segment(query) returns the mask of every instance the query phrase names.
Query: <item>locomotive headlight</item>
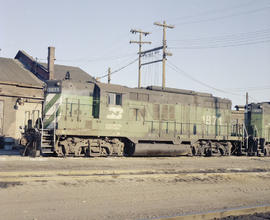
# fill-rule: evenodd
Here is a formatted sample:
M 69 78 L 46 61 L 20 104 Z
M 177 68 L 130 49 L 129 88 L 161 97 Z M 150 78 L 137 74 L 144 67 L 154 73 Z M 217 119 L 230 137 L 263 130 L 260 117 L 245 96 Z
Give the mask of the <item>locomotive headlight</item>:
M 60 86 L 60 82 L 57 82 L 56 85 L 59 86 Z

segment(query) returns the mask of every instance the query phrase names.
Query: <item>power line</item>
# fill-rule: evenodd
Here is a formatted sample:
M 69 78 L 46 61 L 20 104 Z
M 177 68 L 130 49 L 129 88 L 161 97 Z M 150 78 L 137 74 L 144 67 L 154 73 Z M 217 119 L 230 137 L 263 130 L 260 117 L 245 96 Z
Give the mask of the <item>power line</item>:
M 240 44 L 241 45 L 243 44 L 260 43 L 268 42 L 270 40 L 270 36 L 266 37 L 257 38 L 249 39 L 243 39 L 223 41 L 204 42 L 192 43 L 183 43 L 179 44 L 176 46 L 171 46 L 174 48 L 184 48 L 203 47 L 224 46 L 228 45 L 228 46 L 232 45 L 236 45 Z
M 241 96 L 243 95 L 233 93 L 220 89 L 214 87 L 199 80 L 193 77 L 189 74 L 172 63 L 173 62 L 168 61 L 169 67 L 176 72 L 180 74 L 185 76 L 193 81 L 197 82 L 197 83 L 202 85 L 211 89 L 219 92 L 233 95 L 237 96 Z
M 236 46 L 240 45 L 253 44 L 262 43 L 270 41 L 270 30 L 269 28 L 267 29 L 260 30 L 258 31 L 250 32 L 235 34 L 221 36 L 217 36 L 205 38 L 198 38 L 188 39 L 178 40 L 178 42 L 183 42 L 179 45 L 183 44 L 185 46 L 175 47 L 173 48 L 178 49 L 189 49 L 219 47 Z
M 119 56 L 103 57 L 98 57 L 91 59 L 75 59 L 77 58 L 73 59 L 55 59 L 56 62 L 75 62 L 73 63 L 80 62 L 84 63 L 93 62 L 99 62 L 111 60 L 119 60 L 126 59 L 128 57 L 133 57 L 133 56 L 138 54 L 134 53 L 130 53 L 128 54 L 124 54 L 120 56 L 119 54 Z M 39 58 L 40 61 L 45 61 L 48 59 L 43 58 Z
M 136 59 L 131 62 L 127 64 L 122 67 L 121 67 L 116 70 L 111 72 L 110 75 L 111 77 L 111 75 L 116 73 L 122 70 L 136 62 L 138 59 L 137 57 Z M 106 74 L 100 77 L 96 77 L 99 79 L 101 79 L 106 77 L 110 74 Z
M 56 61 L 65 62 L 93 62 L 109 60 L 116 60 L 125 59 L 126 57 L 130 57 L 136 55 L 136 53 L 130 53 L 128 54 L 124 54 L 120 56 L 121 55 L 117 56 L 103 57 L 98 57 L 91 59 L 56 59 Z
M 218 9 L 209 10 L 193 15 L 182 16 L 174 18 L 169 18 L 168 20 L 176 22 L 178 20 L 189 20 L 191 18 L 200 18 L 204 16 L 202 15 L 208 15 L 212 13 L 213 14 L 229 11 L 240 8 L 249 6 L 255 3 L 259 3 L 255 0 L 252 0 L 244 3 L 231 6 L 227 7 L 223 7 Z M 142 26 L 145 28 L 151 28 L 151 25 L 146 25 L 148 26 Z M 149 31 L 153 32 L 152 33 L 156 31 L 156 29 L 153 29 Z
M 266 7 L 259 8 L 247 11 L 235 13 L 228 15 L 222 16 L 211 18 L 201 20 L 186 22 L 182 22 L 175 24 L 178 25 L 195 24 L 197 23 L 210 22 L 223 19 L 239 16 L 255 13 L 266 10 L 270 8 L 270 6 L 266 6 Z
M 169 67 L 176 72 L 181 74 L 182 75 L 183 75 L 192 80 L 204 86 L 216 91 L 227 94 L 236 96 L 241 97 L 245 97 L 245 95 L 238 94 L 223 90 L 224 89 L 219 89 L 212 86 L 201 81 L 197 79 L 196 79 L 186 72 L 178 67 L 179 66 L 174 65 L 172 62 L 168 61 Z M 253 101 L 258 102 L 259 102 L 258 100 L 253 97 L 249 95 L 249 96 Z
M 259 37 L 268 37 L 266 36 L 270 34 L 270 28 L 265 28 L 267 29 L 263 29 L 250 32 L 244 32 L 232 34 L 228 34 L 224 35 L 207 37 L 195 38 L 184 39 L 170 40 L 171 41 L 187 43 L 193 43 L 204 41 L 211 41 L 209 42 L 218 41 L 222 41 L 229 40 L 227 41 L 233 40 L 244 39 L 248 39 L 250 38 L 255 39 Z
M 218 9 L 209 10 L 199 13 L 195 15 L 191 15 L 183 16 L 172 19 L 169 20 L 183 20 L 193 18 L 197 18 L 197 17 L 199 18 L 203 16 L 204 15 L 208 15 L 212 13 L 213 14 L 217 13 L 221 13 L 225 11 L 232 11 L 232 10 L 244 7 L 249 6 L 255 3 L 257 3 L 257 1 L 253 0 L 252 0 L 248 2 L 243 4 L 239 4 L 234 6 L 218 8 Z
M 255 91 L 266 90 L 270 89 L 270 85 L 266 86 L 268 85 L 264 86 L 258 86 L 252 87 L 238 88 L 227 88 L 228 90 L 239 91 Z
M 263 29 L 250 32 L 244 32 L 240 33 L 223 35 L 217 36 L 198 38 L 185 39 L 171 40 L 176 42 L 180 42 L 181 43 L 177 46 L 171 47 L 174 49 L 202 49 L 213 48 L 226 47 L 239 46 L 253 44 L 265 43 L 270 41 L 270 28 L 265 28 L 267 29 Z
M 225 45 L 218 45 L 202 46 L 191 46 L 183 47 L 185 46 L 181 47 L 170 47 L 170 49 L 209 49 L 214 48 L 231 47 L 235 47 L 248 45 L 252 45 L 265 43 L 269 43 L 270 41 L 270 39 L 266 39 L 268 40 L 264 40 L 249 42 L 237 43 L 233 43 Z
M 218 46 L 236 44 L 245 44 L 261 42 L 266 42 L 270 40 L 270 33 L 269 36 L 257 36 L 252 38 L 248 37 L 250 38 L 229 39 L 224 39 L 217 40 L 196 42 L 190 42 L 180 43 L 179 46 L 180 47 L 201 47 Z

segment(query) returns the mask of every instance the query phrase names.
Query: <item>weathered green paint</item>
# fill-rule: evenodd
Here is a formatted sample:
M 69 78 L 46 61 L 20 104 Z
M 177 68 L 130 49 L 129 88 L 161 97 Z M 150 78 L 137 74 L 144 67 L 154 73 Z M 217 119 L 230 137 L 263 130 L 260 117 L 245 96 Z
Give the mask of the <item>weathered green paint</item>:
M 260 138 L 264 138 L 266 142 L 270 142 L 270 104 L 268 103 L 259 103 L 255 104 L 253 103 L 248 105 L 248 108 L 245 114 L 245 122 L 247 129 L 249 135 Z
M 43 126 L 45 129 L 49 127 L 48 126 L 55 120 L 55 116 L 56 116 L 56 119 L 58 117 L 61 110 L 60 111 L 61 107 L 59 107 L 58 110 L 57 110 L 55 115 L 54 114 L 50 115 L 47 119 L 44 120 L 44 125 Z
M 56 103 L 59 98 L 60 98 L 61 94 L 55 94 L 53 98 L 46 104 L 45 103 L 44 114 L 46 115 L 49 109 Z
M 173 140 L 180 137 L 182 139 L 203 139 L 210 138 L 227 139 L 231 131 L 230 117 L 231 111 L 231 104 L 229 100 L 218 101 L 213 97 L 196 97 L 197 101 L 193 103 L 186 103 L 185 100 L 189 101 L 195 96 L 187 96 L 183 97 L 183 101 L 175 104 L 172 98 L 182 96 L 169 93 L 158 93 L 157 101 L 148 101 L 132 100 L 127 92 L 122 93 L 113 89 L 109 90 L 100 89 L 98 97 L 95 93 L 94 89 L 88 92 L 94 92 L 93 96 L 82 95 L 78 95 L 76 91 L 69 93 L 63 87 L 62 95 L 61 112 L 59 116 L 57 135 L 65 135 L 69 134 L 83 136 L 112 136 L 129 137 L 141 139 L 156 139 L 154 140 L 164 139 Z M 107 96 L 108 92 L 114 92 L 123 94 L 122 99 L 122 105 L 109 105 Z M 207 99 L 210 106 L 204 106 L 204 101 L 199 99 Z M 154 113 L 154 105 L 158 106 L 159 112 Z M 226 106 L 221 108 L 217 105 L 226 105 Z M 140 90 L 146 93 L 148 90 Z M 153 92 L 151 94 L 157 94 Z

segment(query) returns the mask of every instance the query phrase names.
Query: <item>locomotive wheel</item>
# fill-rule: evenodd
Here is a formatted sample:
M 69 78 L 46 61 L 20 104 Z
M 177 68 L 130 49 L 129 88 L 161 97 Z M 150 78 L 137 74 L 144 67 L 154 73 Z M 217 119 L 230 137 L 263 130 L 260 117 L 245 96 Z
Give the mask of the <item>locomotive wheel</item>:
M 206 152 L 206 156 L 210 156 L 208 157 L 212 156 L 219 157 L 220 156 L 224 156 L 224 150 L 220 148 L 212 149 L 214 148 L 208 148 Z
M 216 154 L 215 149 L 212 148 L 213 143 L 209 142 L 203 145 L 203 151 L 201 152 L 205 153 L 202 155 L 208 157 L 213 156 L 213 154 Z
M 191 146 L 191 151 L 193 156 L 205 156 L 205 150 L 204 145 L 202 145 L 198 143 L 196 144 Z
M 198 146 L 195 145 L 191 146 L 192 157 L 193 156 L 197 156 L 198 154 Z
M 106 157 L 110 155 L 110 152 L 108 148 L 102 147 L 101 150 L 101 156 L 102 156 Z
M 232 149 L 232 145 L 229 141 L 226 146 L 225 144 L 226 155 L 230 156 L 231 154 Z
M 75 156 L 81 156 L 81 153 L 82 149 L 80 145 L 81 144 L 76 144 L 75 153 L 74 151 Z
M 220 156 L 224 156 L 226 154 L 226 150 L 224 146 L 220 144 L 218 144 L 219 157 Z
M 192 145 L 191 146 L 191 151 L 190 155 L 193 156 L 205 156 L 206 152 L 207 145 L 200 143 L 196 143 Z
M 222 148 L 218 148 L 214 154 L 212 155 L 215 156 L 224 156 L 224 150 Z
M 123 156 L 124 152 L 124 144 L 121 144 L 121 146 L 119 146 L 118 155 L 119 156 Z
M 204 148 L 204 156 L 209 157 L 213 155 L 213 152 L 211 146 L 208 145 L 208 146 Z
M 205 148 L 204 153 L 205 151 L 205 156 L 209 156 L 207 157 L 214 156 L 224 156 L 226 152 L 226 150 L 223 145 L 222 145 L 218 143 L 208 143 Z
M 124 155 L 124 143 L 119 140 L 119 139 L 116 138 L 111 140 L 111 144 L 112 148 L 111 146 L 113 153 L 112 151 L 112 155 L 121 157 L 122 156 Z
M 213 153 L 211 148 L 207 148 L 209 149 L 206 149 L 205 155 L 206 157 L 210 157 L 213 156 Z
M 85 155 L 86 157 L 90 157 L 90 146 L 86 146 L 88 147 L 85 147 L 84 152 L 85 150 Z

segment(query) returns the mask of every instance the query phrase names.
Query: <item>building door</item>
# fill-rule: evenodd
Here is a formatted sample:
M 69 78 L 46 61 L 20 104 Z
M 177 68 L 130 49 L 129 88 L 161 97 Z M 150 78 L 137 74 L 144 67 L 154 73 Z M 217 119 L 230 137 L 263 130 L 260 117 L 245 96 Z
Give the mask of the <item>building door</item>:
M 2 101 L 0 101 L 0 135 L 3 135 L 3 120 L 4 106 L 4 102 Z

